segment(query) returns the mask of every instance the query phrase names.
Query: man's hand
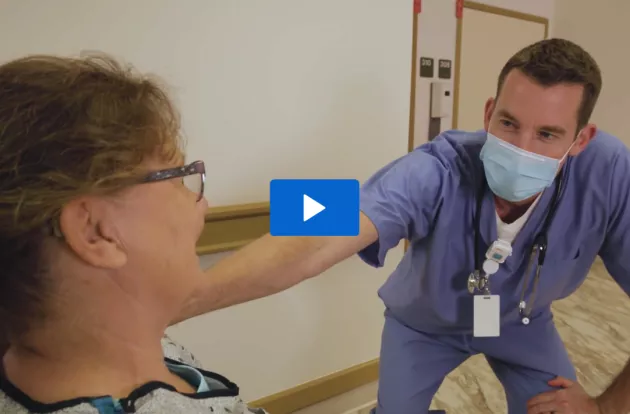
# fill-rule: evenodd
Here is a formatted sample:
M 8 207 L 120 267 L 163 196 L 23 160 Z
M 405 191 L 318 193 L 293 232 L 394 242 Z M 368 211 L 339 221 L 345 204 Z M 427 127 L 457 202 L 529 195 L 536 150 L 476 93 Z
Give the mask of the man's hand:
M 527 406 L 527 414 L 547 414 L 551 413 L 558 414 L 603 414 L 600 409 L 597 401 L 588 395 L 579 383 L 570 380 L 562 377 L 558 377 L 548 382 L 549 385 L 560 389 L 546 392 L 536 396 L 529 400 Z

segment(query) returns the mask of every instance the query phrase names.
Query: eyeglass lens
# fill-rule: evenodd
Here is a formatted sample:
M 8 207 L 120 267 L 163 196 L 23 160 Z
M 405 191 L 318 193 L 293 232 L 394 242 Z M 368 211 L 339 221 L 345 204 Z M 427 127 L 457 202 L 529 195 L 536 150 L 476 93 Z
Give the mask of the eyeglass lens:
M 199 201 L 203 196 L 202 192 L 203 190 L 203 177 L 201 173 L 198 173 L 186 176 L 183 179 L 184 184 L 191 192 L 196 193 Z

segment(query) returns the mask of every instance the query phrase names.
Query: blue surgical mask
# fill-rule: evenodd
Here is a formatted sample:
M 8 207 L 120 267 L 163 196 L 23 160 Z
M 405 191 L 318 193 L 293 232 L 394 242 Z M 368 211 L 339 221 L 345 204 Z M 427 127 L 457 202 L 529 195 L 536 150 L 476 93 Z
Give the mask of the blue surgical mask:
M 506 142 L 487 132 L 487 139 L 481 151 L 480 157 L 483 163 L 486 177 L 489 186 L 493 193 L 499 197 L 511 202 L 517 202 L 525 200 L 541 192 L 553 183 L 561 164 L 573 145 L 569 149 L 561 159 L 552 158 L 529 152 Z

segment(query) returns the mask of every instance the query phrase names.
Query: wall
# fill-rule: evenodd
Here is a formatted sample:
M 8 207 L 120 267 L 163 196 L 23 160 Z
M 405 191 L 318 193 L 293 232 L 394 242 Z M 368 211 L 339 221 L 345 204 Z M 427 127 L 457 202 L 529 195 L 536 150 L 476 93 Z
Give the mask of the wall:
M 31 0 L 1 0 L 0 39 L 4 39 L 0 62 L 30 53 L 78 54 L 83 50 L 103 50 L 164 78 L 182 110 L 189 158 L 205 159 L 208 171 L 207 195 L 212 205 L 268 201 L 268 180 L 281 177 L 352 177 L 362 180 L 407 150 L 410 83 L 412 24 L 410 1 L 354 0 L 322 0 L 315 2 L 288 0 L 189 0 L 181 3 L 169 0 L 103 1 L 60 0 L 49 2 Z M 195 352 L 208 369 L 227 375 L 240 385 L 245 399 L 252 400 L 378 357 L 383 306 L 375 293 L 401 257 L 401 247 L 392 252 L 384 269 L 373 270 L 353 257 L 318 278 L 279 295 L 200 317 L 173 328 L 171 333 Z M 207 267 L 221 256 L 215 256 L 200 260 Z
M 630 145 L 630 136 L 628 132 L 626 119 L 630 110 L 629 78 L 627 69 L 629 60 L 627 54 L 615 45 L 621 45 L 630 35 L 629 21 L 630 13 L 630 3 L 624 0 L 603 0 L 595 3 L 585 0 L 556 0 L 556 6 L 554 24 L 554 31 L 556 36 L 574 41 L 586 49 L 595 59 L 599 64 L 603 77 L 603 88 L 598 104 L 595 109 L 592 120 L 601 128 L 617 136 L 628 145 Z
M 410 82 L 411 17 L 405 1 L 395 4 L 360 0 L 340 1 L 308 2 L 308 11 L 302 12 L 305 2 L 285 1 L 246 3 L 254 10 L 238 19 L 214 19 L 216 35 L 238 38 L 247 54 L 225 47 L 213 59 L 211 77 L 199 70 L 194 76 L 208 77 L 209 89 L 218 92 L 221 98 L 208 101 L 199 95 L 200 102 L 187 108 L 193 118 L 211 116 L 212 121 L 195 124 L 195 137 L 220 137 L 212 148 L 219 156 L 209 153 L 202 140 L 191 141 L 192 152 L 207 153 L 216 164 L 216 171 L 230 179 L 211 179 L 212 203 L 223 204 L 268 200 L 268 180 L 285 177 L 351 177 L 363 180 L 387 162 L 404 153 L 407 148 Z M 277 295 L 197 318 L 172 328 L 170 333 L 188 346 L 211 368 L 231 377 L 240 385 L 245 399 L 250 400 L 265 396 L 378 357 L 384 307 L 375 293 L 402 256 L 402 247 L 392 251 L 385 269 L 373 270 L 353 257 L 316 278 Z M 202 257 L 202 266 L 210 266 L 225 255 Z M 260 19 L 272 19 L 274 27 L 260 27 Z M 221 75 L 228 75 L 236 81 L 227 88 Z
M 448 59 L 452 61 L 454 67 L 457 20 L 455 16 L 456 0 L 423 0 L 421 13 L 418 20 L 418 36 L 417 47 L 418 59 L 423 56 L 434 58 L 436 66 L 439 59 Z M 430 85 L 432 81 L 443 81 L 436 78 L 417 78 L 416 93 L 414 142 L 416 146 L 428 141 L 430 99 Z M 544 17 L 550 19 L 550 38 L 554 32 L 553 24 L 554 8 L 554 0 L 482 0 L 476 2 Z M 442 131 L 452 128 L 452 117 L 441 119 Z M 483 117 L 483 106 L 485 102 L 479 102 L 479 117 Z M 449 82 L 452 91 L 453 79 Z M 489 91 L 489 97 L 494 91 Z

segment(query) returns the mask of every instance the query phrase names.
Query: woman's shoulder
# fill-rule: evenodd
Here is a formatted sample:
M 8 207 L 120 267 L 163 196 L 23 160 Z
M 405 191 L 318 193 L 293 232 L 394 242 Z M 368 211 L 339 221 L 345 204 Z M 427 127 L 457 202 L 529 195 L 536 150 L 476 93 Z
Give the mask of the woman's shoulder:
M 139 400 L 135 407 L 133 412 L 137 414 L 169 413 L 204 414 L 270 414 L 262 409 L 250 407 L 238 397 L 232 396 L 216 396 L 209 398 L 201 394 L 195 398 L 170 391 L 162 389 L 151 393 L 151 397 L 144 400 Z
M 238 386 L 222 375 L 204 370 L 202 365 L 188 349 L 171 338 L 166 333 L 162 339 L 162 345 L 164 356 L 169 360 L 175 361 L 198 369 L 203 376 L 208 385 L 209 390 L 199 394 L 199 397 L 205 396 L 209 398 L 202 402 L 200 397 L 197 402 L 211 409 L 212 413 L 258 414 L 268 414 L 265 410 L 258 408 L 252 408 L 242 401 L 239 395 L 239 390 Z M 160 399 L 158 396 L 154 401 L 159 403 Z M 151 407 L 147 407 L 150 413 Z M 176 400 L 183 396 L 180 395 Z M 136 411 L 140 413 L 145 411 Z
M 8 381 L 2 379 L 0 374 L 0 413 L 7 414 L 31 414 L 37 412 L 48 412 L 52 414 L 101 414 L 105 412 L 110 413 L 111 409 L 117 407 L 122 408 L 123 412 L 133 412 L 140 414 L 161 412 L 195 414 L 269 414 L 262 409 L 252 408 L 240 399 L 238 386 L 219 374 L 203 370 L 200 363 L 191 352 L 171 338 L 166 334 L 162 339 L 162 346 L 164 355 L 169 365 L 184 365 L 197 369 L 204 379 L 207 388 L 193 395 L 179 393 L 164 384 L 156 382 L 145 384 L 133 392 L 125 399 L 116 404 L 108 404 L 108 398 L 92 400 L 88 398 L 84 398 L 53 404 L 40 404 L 30 399 Z
M 165 334 L 163 337 L 161 342 L 164 356 L 169 359 L 174 360 L 193 367 L 198 369 L 203 368 L 201 364 L 195 357 L 191 352 L 182 345 L 173 340 L 169 335 Z
M 82 401 L 44 405 L 31 401 L 18 401 L 4 390 L 0 388 L 0 413 L 7 414 L 31 414 L 45 412 L 52 414 L 100 414 L 116 412 L 126 413 L 131 412 L 138 414 L 170 413 L 175 414 L 268 414 L 265 410 L 257 408 L 251 408 L 236 395 L 223 395 L 219 393 L 207 392 L 196 395 L 183 395 L 163 386 L 147 389 L 121 404 L 113 412 L 111 406 L 107 404 L 98 404 L 94 401 L 87 401 L 87 398 Z
M 195 398 L 176 393 L 166 389 L 158 389 L 143 397 L 136 400 L 133 407 L 125 408 L 120 412 L 133 412 L 137 414 L 171 413 L 196 414 L 269 414 L 262 409 L 250 408 L 237 397 L 221 397 L 205 398 L 201 396 Z M 7 394 L 0 390 L 0 412 L 4 414 L 32 414 L 42 412 L 47 412 L 51 414 L 100 414 L 113 412 L 108 409 L 102 411 L 92 404 L 85 402 L 68 406 L 58 406 L 59 410 L 48 411 L 32 410 L 12 400 Z

